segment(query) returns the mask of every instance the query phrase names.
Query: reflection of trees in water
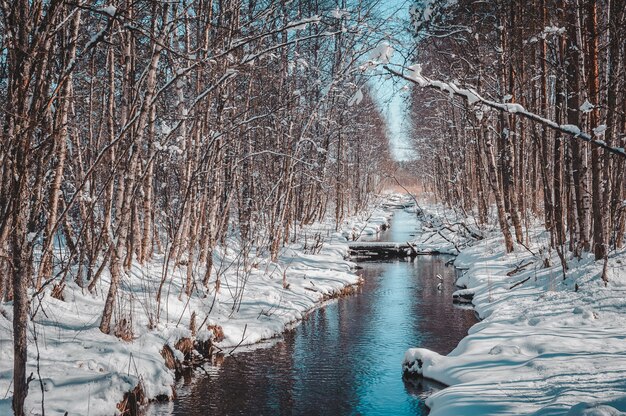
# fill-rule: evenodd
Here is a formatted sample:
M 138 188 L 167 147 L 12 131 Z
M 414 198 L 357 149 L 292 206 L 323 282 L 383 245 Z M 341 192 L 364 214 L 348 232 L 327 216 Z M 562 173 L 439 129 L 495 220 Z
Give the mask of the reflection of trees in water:
M 434 380 L 421 377 L 403 375 L 402 379 L 404 383 L 405 389 L 409 395 L 420 398 L 419 407 L 421 415 L 426 415 L 429 413 L 429 409 L 425 404 L 425 399 L 435 393 L 447 387 L 447 386 Z
M 269 348 L 246 352 L 224 357 L 219 366 L 209 369 L 204 376 L 199 377 L 197 372 L 195 381 L 190 387 L 191 391 L 186 396 L 194 400 L 182 400 L 175 409 L 174 414 L 187 415 L 226 414 L 256 414 L 260 411 L 264 414 L 290 414 L 294 404 L 293 392 L 295 379 L 293 375 L 293 353 L 294 331 L 287 331 L 284 335 L 284 341 L 278 342 Z
M 395 261 L 364 264 L 360 274 L 364 279 L 360 295 L 342 298 L 308 314 L 300 326 L 285 333 L 282 340 L 268 348 L 225 357 L 221 367 L 207 367 L 207 374 L 196 378 L 189 386 L 190 392 L 174 406 L 174 414 L 195 416 L 217 414 L 350 414 L 390 404 L 390 414 L 426 414 L 423 398 L 442 388 L 438 383 L 422 379 L 400 379 L 399 361 L 406 348 L 413 346 L 429 348 L 441 353 L 448 353 L 466 333 L 467 328 L 476 321 L 472 311 L 459 310 L 452 305 L 454 269 L 444 265 L 448 257 L 427 256 L 418 258 L 412 263 Z M 437 290 L 437 273 L 444 278 L 442 291 Z M 386 388 L 393 396 L 396 403 L 385 400 Z M 393 374 L 392 387 L 388 379 L 381 385 L 381 378 Z
M 441 354 L 446 354 L 453 350 L 467 333 L 467 329 L 477 321 L 474 311 L 470 309 L 458 308 L 452 303 L 452 293 L 457 289 L 454 284 L 455 278 L 455 269 L 451 266 L 444 266 L 448 258 L 444 256 L 432 257 L 416 257 L 414 264 L 420 283 L 415 293 L 421 300 L 413 305 L 414 313 L 418 317 L 418 326 L 422 335 L 423 344 L 417 346 L 431 349 Z M 440 288 L 436 287 L 441 282 Z M 442 279 L 437 278 L 439 275 Z

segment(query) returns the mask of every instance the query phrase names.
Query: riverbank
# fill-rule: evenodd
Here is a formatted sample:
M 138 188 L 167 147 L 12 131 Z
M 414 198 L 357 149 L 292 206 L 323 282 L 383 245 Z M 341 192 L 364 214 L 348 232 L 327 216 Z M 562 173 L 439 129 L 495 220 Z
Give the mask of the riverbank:
M 390 213 L 380 202 L 365 213 L 346 220 L 337 233 L 331 221 L 306 227 L 300 231 L 298 240 L 284 248 L 274 263 L 267 253 L 256 252 L 245 266 L 240 260 L 240 248 L 234 239 L 214 252 L 213 270 L 207 288 L 196 286 L 190 298 L 183 293 L 187 271 L 184 265 L 173 266 L 162 256 L 145 265 L 134 262 L 122 281 L 115 315 L 117 336 L 102 334 L 98 328 L 110 277 L 105 272 L 93 293 L 78 286 L 69 277 L 60 297 L 48 288 L 33 300 L 29 328 L 29 350 L 27 374 L 32 374 L 27 403 L 28 414 L 48 414 L 112 415 L 118 412 L 128 392 L 135 391 L 133 399 L 142 402 L 155 399 L 167 400 L 174 396 L 175 361 L 194 360 L 210 345 L 226 353 L 278 335 L 328 298 L 342 293 L 345 288 L 360 283 L 352 262 L 346 260 L 348 239 L 361 234 L 375 233 L 385 226 Z M 0 304 L 0 414 L 11 414 L 12 374 L 12 309 L 10 303 Z M 191 273 L 200 281 L 205 270 L 195 269 Z M 160 285 L 162 294 L 160 302 L 155 301 Z
M 564 273 L 556 252 L 547 249 L 547 235 L 539 225 L 529 230 L 530 243 L 525 247 L 516 244 L 514 253 L 505 254 L 503 240 L 495 230 L 483 232 L 484 239 L 468 244 L 469 240 L 449 231 L 437 238 L 443 248 L 446 239 L 452 240 L 446 245 L 450 251 L 460 251 L 454 263 L 462 272 L 457 284 L 473 294 L 473 304 L 482 321 L 472 327 L 467 337 L 446 357 L 425 349 L 415 348 L 407 351 L 403 365 L 405 370 L 417 373 L 451 386 L 427 398 L 426 404 L 431 408 L 431 415 L 501 415 L 524 414 L 549 415 L 616 415 L 626 411 L 626 353 L 624 348 L 626 336 L 626 250 L 611 252 L 606 267 L 608 283 L 602 281 L 603 262 L 594 262 L 592 256 L 587 254 L 580 259 L 567 258 L 568 270 Z M 471 222 L 439 207 L 423 205 L 428 218 L 445 216 L 449 219 L 444 223 L 463 222 L 468 226 Z
M 239 350 L 237 354 L 204 365 L 177 385 L 178 398 L 173 402 L 151 405 L 146 413 L 151 416 L 183 415 L 188 416 L 229 415 L 380 415 L 409 416 L 424 414 L 422 397 L 440 386 L 436 383 L 415 383 L 398 376 L 398 362 L 408 347 L 419 344 L 444 354 L 452 351 L 476 321 L 473 310 L 453 305 L 455 269 L 445 265 L 452 257 L 425 255 L 406 261 L 394 259 L 357 262 L 362 281 L 354 294 L 327 302 L 309 313 L 303 321 L 274 340 L 253 351 Z M 390 228 L 377 236 L 376 241 L 405 241 L 415 230 L 416 216 L 400 208 L 393 215 Z

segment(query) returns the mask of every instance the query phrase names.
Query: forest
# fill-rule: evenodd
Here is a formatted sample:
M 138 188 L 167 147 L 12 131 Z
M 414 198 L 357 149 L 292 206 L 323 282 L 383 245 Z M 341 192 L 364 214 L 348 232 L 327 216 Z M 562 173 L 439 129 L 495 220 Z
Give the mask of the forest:
M 527 232 L 536 218 L 541 218 L 551 237 L 551 247 L 558 252 L 565 271 L 569 252 L 579 257 L 582 252 L 593 252 L 596 260 L 604 260 L 611 251 L 623 247 L 626 222 L 626 95 L 626 9 L 621 1 L 542 0 L 530 2 L 519 1 L 459 2 L 434 1 L 413 9 L 412 23 L 417 40 L 416 59 L 420 66 L 404 71 L 404 76 L 426 88 L 413 90 L 411 112 L 423 121 L 414 127 L 414 141 L 425 152 L 420 152 L 417 172 L 442 201 L 468 212 L 474 212 L 477 223 L 486 224 L 489 207 L 495 203 L 500 228 L 508 251 L 513 251 L 513 240 L 522 245 L 529 242 Z
M 252 2 L 203 0 L 174 2 L 148 1 L 114 3 L 22 0 L 2 2 L 0 29 L 0 103 L 4 111 L 0 158 L 0 299 L 14 302 L 15 378 L 14 411 L 20 415 L 27 383 L 25 374 L 27 317 L 33 294 L 49 286 L 59 298 L 69 278 L 92 292 L 105 268 L 112 273 L 99 329 L 113 334 L 112 319 L 120 278 L 132 261 L 149 262 L 155 252 L 166 253 L 169 263 L 186 265 L 186 295 L 190 295 L 195 285 L 208 289 L 209 276 L 193 273 L 196 263 L 210 272 L 213 249 L 235 229 L 243 247 L 263 248 L 274 255 L 299 227 L 332 213 L 339 223 L 346 214 L 362 208 L 381 179 L 388 157 L 381 117 L 364 85 L 358 60 L 372 48 L 368 34 L 355 29 L 363 22 L 377 24 L 366 1 L 355 10 L 352 21 L 331 2 Z
M 550 235 L 543 266 L 550 267 L 554 250 L 564 279 L 572 261 L 589 253 L 605 266 L 601 277 L 608 284 L 608 259 L 626 245 L 626 8 L 622 0 L 419 0 L 397 3 L 398 10 L 408 10 L 403 25 L 380 11 L 387 4 L 378 0 L 188 0 L 172 1 L 150 0 L 0 0 L 0 314 L 11 321 L 11 407 L 16 415 L 26 414 L 25 398 L 35 387 L 31 357 L 44 295 L 63 301 L 68 291 L 99 298 L 98 331 L 112 337 L 133 339 L 133 327 L 121 287 L 133 283 L 132 268 L 161 268 L 150 298 L 156 311 L 146 326 L 152 330 L 165 323 L 160 306 L 176 279 L 179 302 L 189 299 L 210 305 L 224 283 L 214 261 L 235 246 L 234 270 L 252 273 L 263 259 L 278 263 L 286 247 L 301 240 L 311 225 L 327 221 L 336 233 L 355 216 L 368 210 L 382 189 L 407 172 L 439 203 L 473 220 L 473 230 L 488 229 L 493 211 L 507 253 L 534 245 L 536 236 L 530 232 L 538 223 Z M 398 90 L 409 91 L 405 100 L 412 159 L 399 165 L 391 154 L 388 124 L 374 86 L 382 79 L 392 80 Z M 246 284 L 232 298 L 237 306 Z M 284 271 L 282 289 L 290 288 Z

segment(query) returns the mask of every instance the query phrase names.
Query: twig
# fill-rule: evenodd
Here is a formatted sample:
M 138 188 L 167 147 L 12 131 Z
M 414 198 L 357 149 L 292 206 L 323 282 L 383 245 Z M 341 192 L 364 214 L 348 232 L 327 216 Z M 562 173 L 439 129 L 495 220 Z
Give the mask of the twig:
M 520 271 L 524 270 L 525 268 L 534 263 L 531 261 L 525 264 L 521 264 L 517 266 L 512 270 L 508 272 L 507 271 L 507 276 L 512 276 L 519 272 Z
M 420 206 L 415 196 L 402 185 L 395 176 L 396 175 L 392 175 L 392 177 L 397 184 L 412 198 L 415 203 L 417 207 L 420 211 L 420 215 L 423 215 L 424 211 L 423 210 Z
M 242 338 L 240 342 L 228 353 L 230 355 L 242 344 L 245 339 L 245 335 L 247 328 L 247 324 L 245 324 L 243 333 L 242 334 Z
M 533 276 L 528 276 L 528 277 L 514 284 L 513 286 L 509 287 L 509 290 L 511 290 L 523 284 L 529 280 Z
M 527 245 L 522 242 L 518 242 L 518 244 L 525 248 L 529 253 L 536 257 L 537 256 L 536 253 L 533 252 Z
M 455 250 L 460 253 L 461 251 L 458 246 L 455 242 L 449 239 L 443 235 L 439 229 L 437 232 L 437 234 L 438 234 L 444 239 L 450 243 L 454 245 Z
M 416 256 L 418 256 L 419 253 L 417 251 L 413 245 L 408 241 L 406 241 L 406 243 L 409 247 L 412 253 Z
M 40 352 L 38 344 L 38 339 L 36 327 L 36 324 L 34 320 L 34 316 L 30 319 L 33 327 L 33 337 L 37 353 L 36 360 L 36 366 L 37 374 L 42 396 L 41 405 L 41 412 L 42 416 L 45 416 L 45 391 L 43 382 L 41 377 L 40 366 Z

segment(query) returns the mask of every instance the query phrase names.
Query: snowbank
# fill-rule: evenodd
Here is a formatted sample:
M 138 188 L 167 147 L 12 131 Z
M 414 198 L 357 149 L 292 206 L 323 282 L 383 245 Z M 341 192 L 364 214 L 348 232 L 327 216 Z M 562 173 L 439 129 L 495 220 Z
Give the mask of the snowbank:
M 456 255 L 475 240 L 483 238 L 483 233 L 476 225 L 473 220 L 464 218 L 459 218 L 458 214 L 451 210 L 438 205 L 430 205 L 416 206 L 411 209 L 418 214 L 419 220 L 417 230 L 418 235 L 412 243 L 418 252 L 425 253 L 432 252 L 432 253 Z
M 350 241 L 355 241 L 362 237 L 370 236 L 374 236 L 389 227 L 391 217 L 394 213 L 387 207 L 382 206 L 373 210 L 366 214 L 359 215 L 351 218 L 345 221 L 342 227 L 342 236 Z
M 557 255 L 545 249 L 547 237 L 538 226 L 531 235 L 532 244 L 527 247 L 515 246 L 515 253 L 505 254 L 503 240 L 496 233 L 470 247 L 462 249 L 454 264 L 463 271 L 456 284 L 467 289 L 473 294 L 473 303 L 482 321 L 473 326 L 455 350 L 445 357 L 430 351 L 418 348 L 407 351 L 403 365 L 405 371 L 423 375 L 451 386 L 427 398 L 426 404 L 432 409 L 431 415 L 510 414 L 567 415 L 617 415 L 626 409 L 626 250 L 611 253 L 608 263 L 609 282 L 606 288 L 601 278 L 603 262 L 594 262 L 592 256 L 587 255 L 581 259 L 568 258 L 569 270 L 564 277 Z M 551 267 L 543 266 L 548 259 Z
M 109 283 L 110 276 L 105 273 L 93 294 L 78 286 L 69 278 L 61 300 L 51 296 L 50 290 L 46 290 L 32 303 L 27 374 L 34 373 L 26 402 L 28 414 L 41 414 L 43 401 L 46 415 L 111 415 L 117 413 L 116 404 L 139 384 L 148 399 L 167 399 L 173 395 L 174 372 L 166 366 L 162 353 L 166 344 L 176 360 L 193 357 L 197 353 L 180 344 L 181 340 L 192 343 L 209 340 L 225 352 L 277 336 L 288 326 L 302 319 L 305 314 L 326 299 L 359 282 L 359 278 L 353 271 L 354 264 L 347 260 L 347 235 L 358 229 L 373 234 L 387 224 L 388 213 L 380 208 L 371 214 L 353 218 L 346 222 L 341 232 L 335 232 L 332 222 L 310 226 L 301 231 L 302 239 L 284 249 L 276 262 L 271 262 L 267 254 L 259 252 L 245 268 L 239 261 L 240 250 L 235 241 L 215 250 L 213 272 L 206 291 L 200 282 L 205 270 L 192 270 L 198 284 L 190 298 L 183 293 L 187 266 L 166 266 L 166 258 L 157 255 L 149 264 L 135 263 L 123 278 L 116 306 L 115 319 L 126 332 L 127 341 L 100 332 L 98 328 Z M 12 374 L 12 304 L 0 304 L 0 415 L 11 414 Z M 160 304 L 155 299 L 165 270 L 167 270 Z

